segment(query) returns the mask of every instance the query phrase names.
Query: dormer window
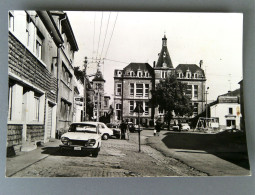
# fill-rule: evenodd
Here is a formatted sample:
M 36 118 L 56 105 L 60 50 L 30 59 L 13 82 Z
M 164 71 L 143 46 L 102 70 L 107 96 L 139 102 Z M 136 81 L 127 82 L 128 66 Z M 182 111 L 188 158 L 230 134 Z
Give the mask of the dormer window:
M 186 78 L 191 78 L 191 72 L 189 71 L 187 71 L 186 76 Z
M 142 77 L 142 71 L 138 71 L 138 77 Z
M 198 78 L 198 74 L 196 73 L 194 73 L 194 78 Z

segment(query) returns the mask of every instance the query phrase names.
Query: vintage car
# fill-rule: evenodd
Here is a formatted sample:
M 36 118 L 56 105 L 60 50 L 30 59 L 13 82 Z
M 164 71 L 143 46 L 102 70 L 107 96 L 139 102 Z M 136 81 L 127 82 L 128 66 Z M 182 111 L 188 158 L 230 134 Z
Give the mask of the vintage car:
M 121 131 L 118 124 L 109 123 L 105 125 L 107 126 L 107 127 L 113 130 L 113 136 L 117 137 L 115 138 L 120 138 L 121 136 Z
M 113 130 L 107 127 L 104 123 L 100 122 L 89 122 L 87 123 L 94 124 L 98 124 L 99 126 L 99 131 L 101 135 L 103 140 L 108 140 L 109 138 L 109 137 L 113 136 Z
M 61 136 L 61 140 L 62 144 L 60 146 L 59 144 L 60 152 L 63 153 L 68 150 L 75 151 L 85 151 L 91 153 L 93 157 L 97 157 L 101 147 L 101 135 L 99 131 L 99 124 L 94 124 L 83 122 L 79 122 L 81 123 L 72 123 L 67 133 L 66 133 Z

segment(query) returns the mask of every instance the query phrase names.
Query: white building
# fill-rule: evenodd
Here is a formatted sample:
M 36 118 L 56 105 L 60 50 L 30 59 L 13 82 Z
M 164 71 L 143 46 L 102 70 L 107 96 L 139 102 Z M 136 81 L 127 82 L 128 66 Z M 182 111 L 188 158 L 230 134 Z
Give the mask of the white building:
M 219 118 L 219 124 L 220 128 L 225 129 L 240 129 L 240 119 L 241 115 L 240 110 L 240 105 L 239 101 L 240 95 L 240 89 L 239 89 L 232 92 L 219 96 L 216 102 L 210 106 L 210 116 L 213 117 Z

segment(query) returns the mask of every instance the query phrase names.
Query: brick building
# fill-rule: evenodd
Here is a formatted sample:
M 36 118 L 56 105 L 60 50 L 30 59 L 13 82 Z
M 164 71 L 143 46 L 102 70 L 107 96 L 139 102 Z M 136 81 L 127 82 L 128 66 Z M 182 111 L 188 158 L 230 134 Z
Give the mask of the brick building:
M 9 33 L 8 45 L 9 49 L 8 62 L 9 89 L 7 145 L 9 148 L 13 147 L 18 150 L 29 150 L 35 148 L 38 142 L 47 142 L 50 138 L 54 138 L 56 133 L 58 120 L 57 119 L 59 112 L 62 108 L 60 103 L 62 99 L 69 101 L 72 105 L 73 99 L 73 91 L 72 80 L 73 70 L 71 64 L 73 58 L 73 54 L 78 48 L 74 38 L 71 34 L 71 28 L 64 21 L 68 19 L 62 11 L 61 18 L 58 14 L 54 16 L 50 11 L 9 11 L 8 15 L 9 23 L 8 27 Z M 68 93 L 62 89 L 65 84 L 71 93 Z M 66 38 L 65 32 L 69 33 L 67 37 L 72 37 L 72 41 Z M 72 111 L 72 106 L 68 110 Z M 62 70 L 66 70 L 64 74 Z M 60 27 L 65 24 L 65 27 Z
M 118 122 L 123 119 L 137 123 L 137 114 L 132 111 L 138 103 L 141 103 L 145 112 L 141 115 L 141 119 L 140 123 L 149 125 L 149 120 L 152 119 L 162 118 L 164 115 L 164 110 L 159 109 L 158 107 L 154 108 L 149 108 L 148 102 L 151 97 L 150 91 L 155 88 L 160 81 L 172 74 L 177 74 L 177 79 L 188 84 L 188 95 L 190 95 L 191 101 L 194 106 L 194 110 L 193 117 L 194 117 L 203 112 L 204 108 L 205 100 L 204 94 L 206 77 L 200 63 L 200 66 L 193 64 L 180 64 L 175 68 L 174 68 L 167 46 L 167 39 L 165 35 L 162 39 L 162 48 L 158 56 L 157 62 L 152 67 L 147 63 L 131 63 L 122 70 L 114 70 L 114 112 L 115 116 L 114 119 Z

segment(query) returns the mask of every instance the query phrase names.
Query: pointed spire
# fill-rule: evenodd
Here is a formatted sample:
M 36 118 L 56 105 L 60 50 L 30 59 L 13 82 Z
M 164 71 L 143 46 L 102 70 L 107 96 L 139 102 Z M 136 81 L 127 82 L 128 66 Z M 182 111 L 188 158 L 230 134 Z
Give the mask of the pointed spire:
M 159 54 L 158 60 L 156 66 L 156 68 L 163 68 L 161 67 L 168 68 L 173 68 L 173 65 L 168 51 L 167 46 L 167 39 L 165 33 L 164 36 L 162 39 L 162 48 L 160 53 Z
M 93 80 L 91 81 L 101 81 L 105 82 L 104 78 L 103 77 L 102 73 L 99 69 L 98 67 L 97 70 L 97 71 L 95 76 Z

